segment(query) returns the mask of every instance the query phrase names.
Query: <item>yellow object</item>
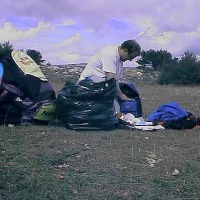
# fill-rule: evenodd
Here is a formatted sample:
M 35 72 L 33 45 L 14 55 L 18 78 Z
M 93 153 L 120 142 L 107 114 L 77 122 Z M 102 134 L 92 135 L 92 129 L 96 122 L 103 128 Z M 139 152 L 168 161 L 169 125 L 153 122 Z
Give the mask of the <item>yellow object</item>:
M 51 103 L 42 105 L 35 114 L 33 118 L 34 119 L 44 121 L 48 121 L 55 120 L 56 118 L 56 107 L 55 102 L 53 102 Z
M 43 81 L 47 81 L 47 79 L 44 75 L 40 68 L 39 69 L 39 65 L 37 65 L 33 59 L 25 53 L 21 51 L 12 51 L 11 55 L 13 59 L 17 65 L 25 74 L 29 74 L 39 78 L 39 79 Z

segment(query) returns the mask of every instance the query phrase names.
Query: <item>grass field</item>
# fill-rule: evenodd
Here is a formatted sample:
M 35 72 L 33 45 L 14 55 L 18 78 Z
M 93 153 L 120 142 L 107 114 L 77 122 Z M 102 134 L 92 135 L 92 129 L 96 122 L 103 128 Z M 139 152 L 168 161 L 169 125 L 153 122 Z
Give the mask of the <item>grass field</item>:
M 73 131 L 60 126 L 0 126 L 0 200 L 94 200 L 96 199 L 105 200 L 200 200 L 200 130 L 163 130 L 143 132 L 143 131 L 119 129 L 112 131 Z M 161 104 L 176 101 L 185 109 L 191 112 L 198 117 L 200 116 L 200 91 L 198 86 L 176 86 L 168 85 L 160 86 L 155 83 L 147 81 L 135 79 L 130 75 L 129 79 L 123 79 L 134 82 L 140 93 L 143 109 L 143 117 L 145 118 Z M 67 79 L 62 77 L 52 75 L 48 72 L 48 77 L 54 88 L 57 93 L 63 86 Z

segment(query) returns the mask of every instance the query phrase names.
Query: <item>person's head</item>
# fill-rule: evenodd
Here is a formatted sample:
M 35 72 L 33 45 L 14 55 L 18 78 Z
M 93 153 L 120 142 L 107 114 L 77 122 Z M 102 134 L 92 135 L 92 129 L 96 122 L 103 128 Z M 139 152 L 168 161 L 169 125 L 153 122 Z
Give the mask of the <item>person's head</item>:
M 130 61 L 141 54 L 141 48 L 139 44 L 134 40 L 127 40 L 123 42 L 119 48 L 119 53 L 121 61 L 125 61 L 130 60 Z

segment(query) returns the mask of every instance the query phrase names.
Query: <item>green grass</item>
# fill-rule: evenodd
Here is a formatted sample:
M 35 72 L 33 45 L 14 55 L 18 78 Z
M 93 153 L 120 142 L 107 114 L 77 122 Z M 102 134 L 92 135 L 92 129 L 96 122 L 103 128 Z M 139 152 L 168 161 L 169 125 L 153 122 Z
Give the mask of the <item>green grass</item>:
M 1 132 L 1 169 L 0 190 L 2 199 L 63 199 L 171 199 L 198 199 L 200 195 L 200 171 L 199 166 L 200 156 L 199 135 L 198 131 L 179 131 L 165 130 L 167 131 L 143 132 L 130 130 L 117 130 L 113 132 L 75 132 L 61 127 L 37 126 L 19 127 L 2 127 Z M 151 167 L 146 158 L 151 157 L 153 154 L 156 161 L 155 166 Z M 176 176 L 171 175 L 175 169 L 179 170 L 180 174 Z
M 92 200 L 98 199 L 103 200 L 194 200 L 200 199 L 200 137 L 199 130 L 173 130 L 151 131 L 145 132 L 141 131 L 117 129 L 114 131 L 74 131 L 58 126 L 16 126 L 12 127 L 0 126 L 0 199 L 7 200 Z M 199 104 L 199 89 L 196 87 L 191 87 L 159 86 L 155 84 L 147 84 L 138 82 L 137 85 L 140 91 L 144 113 L 144 117 L 162 103 L 171 100 L 176 100 L 184 107 L 190 109 L 191 112 L 199 114 L 198 108 Z M 57 91 L 62 88 L 63 82 L 52 81 Z M 174 177 L 173 173 L 176 168 L 180 173 Z M 150 159 L 154 159 L 154 164 L 150 165 Z

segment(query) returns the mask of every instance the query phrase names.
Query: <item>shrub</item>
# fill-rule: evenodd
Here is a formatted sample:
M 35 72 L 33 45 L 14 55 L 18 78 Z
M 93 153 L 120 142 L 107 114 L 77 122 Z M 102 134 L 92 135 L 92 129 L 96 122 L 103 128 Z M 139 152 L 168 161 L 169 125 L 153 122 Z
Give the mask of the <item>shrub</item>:
M 9 41 L 2 43 L 0 43 L 0 58 L 4 57 L 5 56 L 11 52 L 12 52 L 13 48 L 12 44 L 9 43 Z
M 39 51 L 28 49 L 27 51 L 26 49 L 26 54 L 30 56 L 36 63 L 37 65 L 41 65 L 45 60 L 42 59 L 42 55 Z
M 161 73 L 158 79 L 158 83 L 163 84 L 182 84 L 186 85 L 191 84 L 200 84 L 200 62 L 194 54 L 188 51 L 184 53 L 184 55 L 179 59 L 181 60 L 174 60 L 173 62 L 165 64 Z

